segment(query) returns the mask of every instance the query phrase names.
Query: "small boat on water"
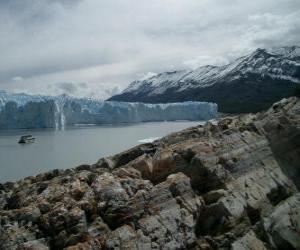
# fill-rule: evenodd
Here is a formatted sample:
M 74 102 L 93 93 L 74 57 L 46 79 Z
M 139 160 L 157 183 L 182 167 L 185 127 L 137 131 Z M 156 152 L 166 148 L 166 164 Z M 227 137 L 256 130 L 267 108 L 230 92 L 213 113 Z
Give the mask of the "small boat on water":
M 31 135 L 24 135 L 26 136 L 21 136 L 20 141 L 19 139 L 18 143 L 26 144 L 24 143 L 31 143 L 35 141 L 35 138 Z

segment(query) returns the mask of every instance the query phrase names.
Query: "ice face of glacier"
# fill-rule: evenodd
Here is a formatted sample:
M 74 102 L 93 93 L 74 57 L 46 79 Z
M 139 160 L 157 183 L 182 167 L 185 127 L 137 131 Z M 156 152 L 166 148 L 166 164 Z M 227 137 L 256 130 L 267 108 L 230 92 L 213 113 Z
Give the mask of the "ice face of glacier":
M 157 104 L 131 103 L 109 101 L 103 102 L 90 99 L 80 99 L 74 98 L 64 95 L 54 97 L 48 96 L 34 96 L 22 94 L 11 94 L 1 91 L 0 94 L 0 129 L 37 128 L 47 128 L 64 129 L 66 125 L 85 124 L 104 124 L 127 123 L 153 121 L 194 120 L 205 120 L 212 119 L 217 117 L 217 105 L 213 103 L 203 102 L 187 102 L 179 103 Z
M 55 122 L 54 115 L 54 100 L 46 100 L 42 102 L 29 102 L 22 106 L 18 106 L 16 102 L 10 101 L 6 103 L 1 109 L 0 114 L 0 129 L 8 129 L 31 128 L 44 128 L 55 127 L 54 122 Z

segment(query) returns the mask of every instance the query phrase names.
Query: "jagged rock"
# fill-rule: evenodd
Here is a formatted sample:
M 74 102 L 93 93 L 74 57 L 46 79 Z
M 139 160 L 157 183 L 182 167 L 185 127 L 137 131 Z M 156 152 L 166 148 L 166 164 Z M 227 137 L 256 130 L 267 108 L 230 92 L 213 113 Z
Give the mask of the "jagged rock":
M 300 193 L 298 193 L 293 196 L 289 198 L 275 208 L 269 217 L 264 218 L 264 228 L 269 238 L 270 243 L 273 248 L 284 249 L 300 249 L 300 239 L 299 235 L 300 229 Z
M 300 132 L 300 102 L 298 98 L 290 98 L 273 105 L 269 110 L 263 113 L 229 117 L 171 134 L 155 142 L 137 146 L 122 153 L 102 159 L 92 166 L 84 165 L 68 170 L 55 170 L 33 177 L 29 177 L 14 183 L 5 183 L 0 185 L 0 249 L 89 249 L 265 249 L 300 249 L 299 220 L 300 196 L 299 192 Z
M 1 210 L 5 208 L 4 207 L 8 206 L 7 205 L 7 197 L 8 195 L 2 191 L 0 191 L 0 208 Z
M 253 231 L 250 231 L 241 238 L 234 242 L 231 247 L 232 250 L 265 250 L 267 249 L 261 240 L 258 239 Z
M 207 193 L 203 196 L 203 200 L 204 199 L 206 204 L 216 203 L 220 198 L 225 196 L 226 194 L 226 190 L 222 189 L 218 189 L 220 190 L 213 190 Z
M 44 239 L 38 239 L 40 240 L 35 240 L 26 242 L 19 245 L 17 249 L 18 250 L 49 250 L 49 246 L 47 244 Z

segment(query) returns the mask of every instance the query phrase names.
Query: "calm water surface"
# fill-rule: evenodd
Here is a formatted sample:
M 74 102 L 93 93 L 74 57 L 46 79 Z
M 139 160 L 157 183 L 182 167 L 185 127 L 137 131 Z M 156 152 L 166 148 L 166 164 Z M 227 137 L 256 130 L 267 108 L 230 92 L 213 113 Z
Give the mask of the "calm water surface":
M 129 124 L 105 126 L 90 126 L 66 128 L 64 131 L 56 131 L 48 129 L 38 130 L 28 130 L 0 131 L 0 182 L 13 181 L 31 175 L 35 175 L 42 172 L 57 168 L 70 168 L 85 163 L 91 164 L 96 162 L 99 158 L 117 153 L 140 143 L 142 143 L 138 141 L 153 137 L 160 137 L 182 129 L 200 124 L 200 122 L 161 122 L 149 123 Z M 23 145 L 17 143 L 21 135 L 27 134 L 32 134 L 36 139 L 35 143 Z

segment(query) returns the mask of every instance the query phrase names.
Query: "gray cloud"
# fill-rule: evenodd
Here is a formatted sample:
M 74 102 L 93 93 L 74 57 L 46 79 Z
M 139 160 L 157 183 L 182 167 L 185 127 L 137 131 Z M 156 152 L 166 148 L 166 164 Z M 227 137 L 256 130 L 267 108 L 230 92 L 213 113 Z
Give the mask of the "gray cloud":
M 119 93 L 120 91 L 120 87 L 118 86 L 108 86 L 100 84 L 93 85 L 85 83 L 67 82 L 63 82 L 61 83 L 49 84 L 48 87 L 48 94 L 52 95 L 56 95 L 67 94 L 67 95 L 80 98 L 83 97 L 97 98 L 98 99 L 104 100 L 111 96 Z
M 67 93 L 71 95 L 73 95 L 77 93 L 78 91 L 78 89 L 85 88 L 87 88 L 87 85 L 83 83 L 81 84 L 77 84 L 65 82 L 66 83 L 60 83 L 56 84 L 57 90 L 61 90 L 63 93 Z
M 92 94 L 92 88 L 100 96 L 108 96 L 113 88 L 123 88 L 131 81 L 142 76 L 148 72 L 157 72 L 187 67 L 195 67 L 205 64 L 219 64 L 227 62 L 258 47 L 264 47 L 300 44 L 300 0 L 255 0 L 251 1 L 237 0 L 130 0 L 101 1 L 95 0 L 1 0 L 0 5 L 0 88 L 24 90 L 46 93 L 77 92 Z M 84 82 L 85 87 L 78 84 Z

